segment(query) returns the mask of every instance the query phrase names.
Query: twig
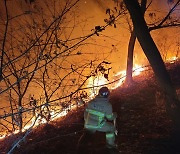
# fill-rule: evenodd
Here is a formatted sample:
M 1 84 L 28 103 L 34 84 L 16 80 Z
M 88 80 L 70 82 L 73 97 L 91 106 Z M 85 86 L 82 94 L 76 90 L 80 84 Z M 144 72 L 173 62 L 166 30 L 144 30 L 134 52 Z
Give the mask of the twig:
M 20 143 L 25 141 L 27 136 L 29 135 L 32 130 L 33 126 L 35 125 L 36 121 L 38 118 L 38 116 L 37 116 L 34 122 L 31 127 L 27 130 L 24 136 L 15 143 L 13 147 L 9 150 L 8 154 L 12 154 L 15 149 L 15 148 L 20 146 Z

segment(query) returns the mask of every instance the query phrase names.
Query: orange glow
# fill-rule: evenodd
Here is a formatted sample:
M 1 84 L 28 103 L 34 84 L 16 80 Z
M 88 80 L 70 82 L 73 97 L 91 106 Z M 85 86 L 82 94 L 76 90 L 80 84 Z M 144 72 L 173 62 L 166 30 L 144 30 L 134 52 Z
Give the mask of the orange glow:
M 178 61 L 178 57 L 174 56 L 175 57 L 168 58 L 167 61 L 171 63 L 174 63 L 177 59 Z
M 91 99 L 95 97 L 98 93 L 98 91 L 101 87 L 105 85 L 109 88 L 111 89 L 115 89 L 121 86 L 125 80 L 126 76 L 126 70 L 125 70 L 117 72 L 115 75 L 114 75 L 112 80 L 110 81 L 114 81 L 118 79 L 119 79 L 119 81 L 112 85 L 110 83 L 108 86 L 108 80 L 102 75 L 97 76 L 99 77 L 91 77 L 88 81 L 87 87 L 91 88 L 89 90 L 90 95 L 89 98 L 90 99 Z M 22 132 L 24 132 L 30 128 L 31 128 L 34 123 L 33 129 L 34 128 L 42 124 L 47 123 L 47 121 L 43 118 L 42 118 L 39 116 L 36 120 L 36 118 L 38 115 L 36 112 L 37 116 L 32 118 L 31 123 L 31 124 L 26 125 L 22 130 Z M 141 74 L 143 71 L 147 69 L 147 67 L 144 67 L 140 65 L 136 64 L 134 64 L 133 71 L 133 76 L 137 76 Z M 51 117 L 52 117 L 50 121 L 52 121 L 61 117 L 65 116 L 68 112 L 69 111 L 64 110 L 57 113 L 56 113 L 53 111 L 51 111 Z M 178 57 L 172 57 L 166 60 L 170 62 L 170 63 L 174 63 L 177 59 L 178 61 Z M 0 139 L 2 139 L 6 137 L 12 135 L 10 134 L 5 134 L 0 136 Z M 19 133 L 19 130 L 16 130 L 12 133 L 15 134 Z M 76 106 L 72 105 L 71 104 L 71 109 L 76 108 Z M 54 117 L 52 116 L 55 115 Z
M 2 139 L 6 137 L 5 133 L 4 135 L 2 135 L 1 134 L 0 139 Z
M 32 124 L 27 124 L 22 130 L 22 132 L 24 132 L 31 128 L 32 127 L 34 128 L 42 124 L 47 123 L 47 119 L 46 121 L 45 119 L 40 117 L 40 115 L 36 120 L 36 117 L 34 116 L 31 121 L 30 123 Z M 65 116 L 68 112 L 65 110 L 60 112 L 54 117 L 53 118 L 52 117 L 50 121 L 56 120 L 58 118 Z M 11 134 L 5 134 L 1 136 L 0 135 L 0 139 L 2 139 L 13 134 L 17 134 L 21 131 L 18 130 L 16 130 Z M 56 114 L 53 110 L 51 113 L 51 115 L 55 115 Z M 75 106 L 70 107 L 73 109 L 74 107 Z M 36 116 L 38 116 L 37 114 Z
M 122 71 L 121 71 L 115 74 L 114 77 L 116 81 L 116 78 L 120 78 L 119 81 L 112 86 L 112 89 L 115 89 L 123 84 L 124 81 L 126 76 L 126 71 L 124 70 Z
M 116 78 L 120 78 L 118 82 L 112 87 L 112 89 L 116 89 L 118 87 L 122 85 L 126 78 L 126 70 L 122 70 L 124 71 L 121 71 L 115 74 L 114 77 L 116 81 Z M 135 64 L 133 68 L 133 72 L 132 76 L 137 76 L 141 74 L 141 72 L 145 70 L 145 68 L 143 68 L 143 66 L 136 64 Z
M 89 88 L 90 98 L 92 98 L 98 94 L 98 90 L 99 90 L 102 85 L 103 87 L 103 85 L 108 83 L 106 78 L 103 78 L 105 77 L 101 75 L 97 77 L 91 77 L 88 81 L 87 87 L 94 87 L 90 89 Z
M 137 64 L 135 64 L 133 68 L 133 76 L 136 76 L 142 74 L 140 73 L 146 69 L 144 68 L 142 68 L 144 67 Z
M 103 78 L 105 77 L 101 75 L 101 76 L 96 77 L 92 77 L 90 78 L 87 86 L 90 87 L 94 87 L 89 90 L 90 94 L 90 98 L 92 98 L 98 94 L 98 92 L 99 88 L 106 84 L 108 84 L 108 83 L 107 79 Z M 119 81 L 112 85 L 105 85 L 111 89 L 115 89 L 120 86 L 122 85 L 125 80 L 126 74 L 126 70 L 122 70 L 124 71 L 120 71 L 116 73 L 113 77 L 113 81 L 114 81 L 119 78 L 120 78 Z M 137 76 L 138 75 L 143 71 L 146 69 L 141 66 L 137 64 L 135 64 L 133 68 L 133 76 Z

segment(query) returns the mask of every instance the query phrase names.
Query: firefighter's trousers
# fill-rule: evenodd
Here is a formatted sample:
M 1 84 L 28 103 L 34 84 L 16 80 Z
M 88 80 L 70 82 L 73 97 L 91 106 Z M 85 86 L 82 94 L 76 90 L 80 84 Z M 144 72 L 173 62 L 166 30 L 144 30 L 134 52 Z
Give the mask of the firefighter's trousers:
M 107 146 L 110 146 L 108 147 L 113 146 L 111 147 L 115 146 L 115 128 L 113 124 L 109 122 L 105 122 L 104 125 L 99 128 L 87 127 L 85 125 L 85 128 L 88 132 L 92 134 L 96 132 L 97 131 L 101 132 L 105 132 L 106 134 L 106 140 Z

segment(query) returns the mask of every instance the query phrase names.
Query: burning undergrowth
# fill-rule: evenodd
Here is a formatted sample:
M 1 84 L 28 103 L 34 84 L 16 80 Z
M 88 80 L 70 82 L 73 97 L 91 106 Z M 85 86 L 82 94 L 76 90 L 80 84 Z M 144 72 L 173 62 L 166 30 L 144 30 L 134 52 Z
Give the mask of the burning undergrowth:
M 119 148 L 122 153 L 130 154 L 143 153 L 175 153 L 176 150 L 169 137 L 170 137 L 172 130 L 171 120 L 167 116 L 163 102 L 163 98 L 159 87 L 151 70 L 148 70 L 135 77 L 134 78 L 134 83 L 129 87 L 120 87 L 112 91 L 111 97 L 110 99 L 113 105 L 114 111 L 118 112 L 117 126 L 118 124 L 118 132 L 117 141 Z M 19 146 L 19 148 L 16 148 L 15 153 L 60 153 L 64 154 L 69 153 L 76 153 L 76 146 L 79 139 L 83 132 L 83 112 L 84 108 L 83 106 L 78 109 L 78 111 L 74 110 L 67 115 L 67 116 L 52 122 L 48 124 L 44 124 L 40 126 L 33 130 Z M 180 62 L 172 63 L 166 65 L 170 74 L 173 82 L 179 94 L 180 94 L 180 83 L 179 78 L 180 72 Z M 12 144 L 18 137 L 23 136 L 21 135 L 12 136 L 6 139 L 0 143 L 1 147 L 0 148 L 1 153 L 7 153 L 7 152 Z M 94 142 L 91 146 L 93 147 L 86 153 L 101 153 L 96 148 L 103 145 L 99 143 L 104 143 L 104 136 L 101 134 L 95 134 L 98 135 L 94 138 Z

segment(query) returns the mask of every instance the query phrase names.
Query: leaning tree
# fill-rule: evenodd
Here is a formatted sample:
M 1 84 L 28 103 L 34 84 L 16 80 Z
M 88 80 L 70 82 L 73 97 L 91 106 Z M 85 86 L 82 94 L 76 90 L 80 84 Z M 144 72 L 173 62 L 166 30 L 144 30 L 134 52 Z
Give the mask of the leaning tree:
M 180 108 L 179 103 L 176 92 L 166 68 L 159 51 L 150 34 L 149 31 L 148 27 L 146 23 L 140 6 L 137 0 L 124 0 L 124 2 L 131 16 L 137 38 L 145 54 L 151 65 L 157 79 L 165 94 L 166 100 L 166 108 L 167 112 L 173 120 L 176 132 L 178 133 L 177 136 L 179 136 L 180 132 L 180 122 L 179 118 L 180 114 Z

